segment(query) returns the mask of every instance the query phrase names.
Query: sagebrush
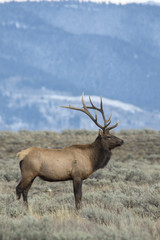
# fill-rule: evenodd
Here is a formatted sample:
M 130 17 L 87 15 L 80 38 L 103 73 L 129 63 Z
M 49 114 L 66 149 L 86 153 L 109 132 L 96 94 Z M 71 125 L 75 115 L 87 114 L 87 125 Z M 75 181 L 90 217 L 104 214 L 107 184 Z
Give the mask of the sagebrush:
M 33 146 L 53 148 L 61 148 L 76 143 L 91 143 L 97 135 L 97 132 L 83 131 L 70 131 L 60 133 L 45 131 L 30 132 L 28 131 L 21 131 L 16 133 L 10 132 L 0 132 L 0 239 L 29 239 L 49 239 L 129 239 L 160 239 L 160 136 L 160 132 L 146 130 L 140 131 L 133 130 L 127 131 L 122 131 L 114 134 L 123 139 L 125 143 L 122 147 L 113 151 L 112 157 L 109 163 L 104 169 L 100 169 L 84 182 L 83 189 L 83 208 L 77 213 L 74 208 L 73 186 L 71 182 L 65 182 L 49 183 L 36 179 L 29 194 L 29 211 L 27 212 L 23 207 L 22 201 L 16 201 L 15 188 L 20 178 L 20 172 L 17 160 L 15 156 L 18 151 Z

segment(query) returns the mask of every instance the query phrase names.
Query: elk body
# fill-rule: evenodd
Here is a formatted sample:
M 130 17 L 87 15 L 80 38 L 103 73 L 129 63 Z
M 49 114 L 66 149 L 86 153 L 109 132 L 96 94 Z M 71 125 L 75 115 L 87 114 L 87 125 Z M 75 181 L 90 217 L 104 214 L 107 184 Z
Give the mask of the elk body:
M 82 193 L 82 181 L 87 178 L 95 171 L 100 168 L 103 168 L 108 162 L 111 156 L 111 150 L 117 147 L 122 145 L 123 142 L 124 141 L 110 134 L 109 131 L 117 126 L 118 122 L 115 125 L 108 127 L 111 122 L 111 116 L 107 121 L 104 114 L 102 102 L 102 97 L 101 100 L 101 104 L 100 108 L 95 107 L 90 99 L 91 106 L 87 107 L 84 101 L 83 95 L 82 97 L 83 108 L 76 108 L 70 105 L 66 108 L 82 111 L 90 117 L 100 129 L 99 134 L 93 143 L 89 144 L 81 145 L 74 145 L 61 149 L 49 149 L 34 147 L 29 148 L 22 151 L 17 154 L 20 163 L 20 167 L 22 175 L 22 178 L 19 184 L 17 185 L 16 190 L 17 199 L 20 199 L 22 193 L 24 204 L 28 206 L 27 198 L 28 192 L 34 180 L 37 176 L 44 180 L 52 182 L 58 181 L 62 181 L 73 180 L 73 188 L 74 192 L 76 209 L 79 209 L 81 205 Z M 88 109 L 93 109 L 101 113 L 104 121 L 104 126 L 101 126 L 97 121 L 97 114 L 93 117 Z

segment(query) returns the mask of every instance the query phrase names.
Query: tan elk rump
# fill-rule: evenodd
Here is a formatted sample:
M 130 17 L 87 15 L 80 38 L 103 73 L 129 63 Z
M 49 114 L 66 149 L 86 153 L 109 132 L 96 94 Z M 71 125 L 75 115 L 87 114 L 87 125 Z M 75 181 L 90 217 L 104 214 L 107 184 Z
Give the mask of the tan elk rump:
M 88 115 L 97 126 L 101 129 L 97 137 L 94 142 L 90 144 L 79 145 L 74 145 L 61 149 L 50 149 L 34 147 L 28 148 L 16 154 L 19 160 L 22 176 L 21 182 L 17 185 L 16 190 L 17 198 L 20 199 L 22 193 L 23 197 L 24 203 L 28 206 L 27 198 L 28 192 L 34 180 L 38 176 L 44 180 L 52 182 L 57 181 L 62 181 L 73 180 L 73 185 L 75 200 L 76 208 L 79 209 L 81 204 L 82 192 L 82 181 L 87 178 L 95 171 L 100 168 L 103 168 L 108 162 L 111 156 L 111 150 L 116 147 L 122 145 L 123 142 L 124 141 L 110 134 L 109 131 L 117 126 L 118 122 L 114 125 L 109 127 L 111 120 L 111 115 L 108 120 L 105 117 L 103 109 L 102 99 L 101 97 L 100 108 L 95 107 L 91 100 L 89 96 L 91 106 L 86 106 L 84 101 L 84 97 L 82 94 L 82 100 L 83 108 L 76 108 L 70 105 L 66 108 L 81 111 Z M 97 113 L 95 114 L 95 118 L 92 116 L 88 109 L 93 109 L 101 113 L 104 121 L 104 126 L 100 125 L 97 120 Z

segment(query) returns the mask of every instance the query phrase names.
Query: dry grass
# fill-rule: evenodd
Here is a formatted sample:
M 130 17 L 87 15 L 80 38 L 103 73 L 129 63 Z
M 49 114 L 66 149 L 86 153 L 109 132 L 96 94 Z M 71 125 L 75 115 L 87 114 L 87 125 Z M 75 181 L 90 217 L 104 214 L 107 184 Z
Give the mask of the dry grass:
M 28 213 L 23 206 L 22 201 L 17 201 L 15 197 L 15 188 L 20 178 L 20 170 L 15 156 L 18 151 L 31 146 L 36 146 L 56 148 L 60 148 L 75 143 L 89 143 L 93 141 L 97 135 L 97 132 L 81 131 L 67 131 L 60 133 L 42 131 L 35 132 L 21 131 L 17 133 L 5 132 L 0 132 L 0 239 L 8 240 L 13 239 L 35 240 L 48 239 L 119 239 L 147 239 L 151 239 L 156 240 L 160 239 L 160 132 L 150 131 L 149 130 L 137 131 L 122 131 L 116 134 L 126 142 L 122 147 L 115 150 L 109 163 L 105 168 L 97 171 L 88 179 L 83 183 L 83 208 L 77 213 L 74 209 L 74 202 L 72 182 L 49 183 L 36 179 L 29 193 L 29 201 L 30 207 Z

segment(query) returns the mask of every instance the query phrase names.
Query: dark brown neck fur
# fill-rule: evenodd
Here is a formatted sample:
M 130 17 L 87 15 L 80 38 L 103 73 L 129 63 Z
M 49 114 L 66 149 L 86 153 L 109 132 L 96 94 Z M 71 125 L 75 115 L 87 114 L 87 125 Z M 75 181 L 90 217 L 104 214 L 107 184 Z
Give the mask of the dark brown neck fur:
M 111 151 L 108 149 L 109 150 L 104 150 L 102 146 L 101 141 L 99 137 L 97 137 L 94 143 L 92 143 L 93 150 L 93 154 L 92 154 L 91 158 L 93 165 L 93 170 L 95 171 L 100 168 L 104 168 L 106 166 L 110 159 L 111 155 Z

